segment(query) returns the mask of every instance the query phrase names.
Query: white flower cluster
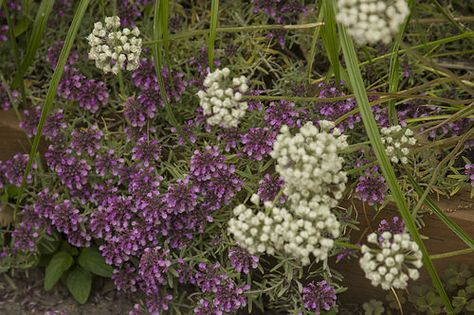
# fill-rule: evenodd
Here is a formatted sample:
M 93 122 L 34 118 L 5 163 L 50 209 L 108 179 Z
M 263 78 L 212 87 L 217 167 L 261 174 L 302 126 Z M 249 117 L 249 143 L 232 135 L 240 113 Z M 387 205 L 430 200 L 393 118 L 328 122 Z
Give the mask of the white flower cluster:
M 205 90 L 200 90 L 197 94 L 200 99 L 200 106 L 202 107 L 204 115 L 208 116 L 207 121 L 209 125 L 217 125 L 226 128 L 237 127 L 241 118 L 245 115 L 248 106 L 247 102 L 242 101 L 242 94 L 248 91 L 248 79 L 244 76 L 229 78 L 230 72 L 228 68 L 221 69 L 217 69 L 213 72 L 208 74 L 203 83 Z
M 383 232 L 380 239 L 376 233 L 372 233 L 368 235 L 368 243 L 376 244 L 379 248 L 373 249 L 365 245 L 362 246 L 361 251 L 363 255 L 359 261 L 362 269 L 364 270 L 366 278 L 370 280 L 373 286 L 381 285 L 382 289 L 387 290 L 391 288 L 400 289 L 406 289 L 409 278 L 416 280 L 420 277 L 418 269 L 422 267 L 422 254 L 417 244 L 410 239 L 410 235 L 406 232 L 399 234 L 393 234 L 390 232 Z
M 252 254 L 265 252 L 272 255 L 277 251 L 283 251 L 289 255 L 301 261 L 304 266 L 310 263 L 310 253 L 316 257 L 317 261 L 326 259 L 329 251 L 334 246 L 334 240 L 327 237 L 338 238 L 340 224 L 328 208 L 318 213 L 314 220 L 309 220 L 300 218 L 284 208 L 274 207 L 271 202 L 266 202 L 264 206 L 268 213 L 260 211 L 255 212 L 251 209 L 242 204 L 238 206 L 234 210 L 234 217 L 229 221 L 228 231 L 232 234 L 239 245 L 245 248 Z
M 328 121 L 319 121 L 321 131 L 310 122 L 305 124 L 296 135 L 292 136 L 287 125 L 283 126 L 273 146 L 272 157 L 277 161 L 276 170 L 285 182 L 284 192 L 289 198 L 293 205 L 298 205 L 302 212 L 307 212 L 324 205 L 330 208 L 335 207 L 346 187 L 347 174 L 342 171 L 343 158 L 338 155 L 339 151 L 347 147 L 346 136 L 341 134 L 340 130 Z M 333 128 L 332 134 L 328 131 Z
M 93 32 L 87 37 L 90 47 L 89 58 L 96 61 L 96 67 L 107 73 L 111 72 L 117 74 L 121 69 L 125 69 L 129 71 L 138 69 L 142 47 L 142 39 L 138 37 L 140 34 L 139 28 L 135 27 L 131 30 L 128 28 L 120 29 L 120 18 L 116 16 L 105 18 L 105 28 L 102 22 L 95 22 Z
M 381 129 L 382 137 L 381 139 L 386 148 L 386 153 L 393 163 L 401 162 L 403 164 L 407 164 L 408 160 L 407 156 L 408 156 L 410 152 L 409 147 L 416 144 L 416 138 L 414 138 L 414 132 L 410 129 L 403 129 L 400 125 L 396 125 L 391 127 L 385 127 Z
M 301 261 L 303 265 L 309 264 L 311 254 L 315 257 L 316 261 L 325 260 L 334 244 L 333 238 L 339 237 L 340 231 L 340 224 L 331 210 L 342 196 L 347 178 L 346 174 L 341 171 L 343 159 L 336 153 L 347 146 L 346 138 L 332 123 L 325 121 L 320 121 L 321 131 L 311 123 L 305 124 L 295 136 L 291 135 L 287 126 L 281 127 L 281 132 L 274 144 L 272 155 L 277 161 L 276 169 L 285 181 L 284 193 L 288 198 L 288 204 L 286 208 L 279 208 L 270 202 L 264 204 L 265 212 L 252 210 L 244 205 L 237 206 L 234 210 L 234 217 L 229 222 L 228 230 L 240 246 L 244 247 L 252 253 L 260 253 L 265 252 L 271 255 L 280 250 Z M 250 200 L 258 206 L 259 198 L 255 194 Z M 333 133 L 329 132 L 330 128 L 334 128 Z
M 399 31 L 400 27 L 409 14 L 409 8 L 405 0 L 337 0 L 338 12 L 336 18 L 338 22 L 347 27 L 349 35 L 359 44 L 373 44 L 381 41 L 386 44 L 390 42 L 393 36 Z

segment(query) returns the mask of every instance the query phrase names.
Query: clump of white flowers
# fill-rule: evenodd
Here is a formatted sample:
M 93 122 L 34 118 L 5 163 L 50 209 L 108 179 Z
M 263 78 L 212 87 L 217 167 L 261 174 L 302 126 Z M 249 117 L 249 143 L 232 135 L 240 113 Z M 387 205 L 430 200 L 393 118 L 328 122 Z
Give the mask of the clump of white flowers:
M 407 155 L 408 156 L 410 152 L 409 147 L 410 147 L 416 144 L 416 139 L 412 130 L 407 128 L 403 129 L 400 125 L 396 125 L 391 127 L 385 127 L 381 129 L 382 137 L 381 139 L 386 148 L 385 150 L 387 155 L 394 164 L 400 162 L 407 165 L 408 161 Z
M 409 14 L 409 8 L 405 0 L 337 0 L 338 12 L 336 16 L 337 21 L 347 27 L 348 34 L 359 44 L 373 44 L 378 42 L 389 43 L 395 34 L 399 31 L 400 27 Z
M 120 18 L 116 16 L 105 18 L 105 25 L 101 22 L 95 22 L 93 32 L 87 37 L 90 47 L 89 58 L 95 61 L 96 67 L 107 73 L 111 72 L 117 74 L 122 68 L 131 71 L 138 68 L 142 46 L 142 39 L 139 38 L 140 32 L 136 26 L 132 29 L 126 28 L 120 29 Z
M 200 106 L 202 107 L 204 115 L 208 116 L 207 121 L 209 125 L 216 125 L 226 128 L 237 127 L 241 118 L 243 118 L 248 107 L 247 102 L 242 101 L 242 94 L 248 92 L 248 79 L 244 76 L 230 78 L 230 71 L 227 67 L 222 70 L 218 69 L 208 74 L 203 83 L 205 90 L 200 90 L 197 94 L 200 99 Z
M 311 254 L 318 261 L 327 259 L 329 252 L 334 245 L 334 239 L 340 236 L 340 224 L 331 210 L 342 196 L 347 178 L 346 172 L 342 172 L 343 159 L 338 155 L 339 151 L 347 146 L 346 138 L 331 122 L 320 121 L 320 130 L 310 122 L 303 126 L 296 135 L 292 136 L 287 126 L 283 126 L 270 154 L 277 160 L 276 170 L 285 181 L 284 192 L 288 201 L 285 207 L 276 207 L 274 203 L 268 201 L 264 205 L 264 212 L 259 209 L 253 210 L 243 205 L 237 206 L 234 210 L 234 217 L 229 222 L 228 230 L 240 246 L 244 247 L 251 253 L 264 253 L 273 254 L 277 251 L 281 251 L 298 260 L 304 265 L 309 264 Z M 259 199 L 255 194 L 250 200 L 258 207 Z
M 273 147 L 271 157 L 277 161 L 276 170 L 285 182 L 284 192 L 289 198 L 292 203 L 308 207 L 309 209 L 318 208 L 318 205 L 324 205 L 332 208 L 337 205 L 337 200 L 341 199 L 347 180 L 347 174 L 342 171 L 343 158 L 339 156 L 338 152 L 347 147 L 346 136 L 341 134 L 340 130 L 328 121 L 320 121 L 320 130 L 310 122 L 302 126 L 297 134 L 292 136 L 289 129 L 286 125 L 282 127 Z M 329 132 L 332 127 L 333 131 Z
M 410 239 L 410 235 L 406 232 L 399 234 L 393 234 L 387 231 L 382 233 L 380 238 L 375 232 L 368 235 L 368 242 L 377 245 L 378 248 L 374 249 L 363 244 L 361 251 L 363 255 L 359 260 L 361 268 L 364 270 L 366 278 L 370 280 L 373 286 L 381 286 L 385 291 L 391 288 L 400 289 L 405 289 L 409 279 L 417 280 L 419 277 L 419 273 L 418 269 L 422 267 L 422 253 L 416 243 Z

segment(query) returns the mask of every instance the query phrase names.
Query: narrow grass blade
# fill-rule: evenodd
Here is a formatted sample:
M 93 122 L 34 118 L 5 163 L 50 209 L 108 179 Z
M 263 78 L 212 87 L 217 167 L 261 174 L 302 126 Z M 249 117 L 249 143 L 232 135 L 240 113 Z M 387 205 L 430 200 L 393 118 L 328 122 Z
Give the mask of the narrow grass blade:
M 161 0 L 160 14 L 162 25 L 162 38 L 164 47 L 165 55 L 165 59 L 169 64 L 169 30 L 168 26 L 169 18 L 169 0 Z
M 3 9 L 6 17 L 8 28 L 9 40 L 15 62 L 17 72 L 19 71 L 21 64 L 20 60 L 20 56 L 17 44 L 15 35 L 14 34 L 14 25 L 12 20 L 10 14 L 7 2 L 3 2 Z M 23 80 L 22 82 L 21 80 L 20 89 L 23 101 L 27 100 L 26 99 L 26 93 Z
M 424 202 L 446 226 L 466 244 L 471 248 L 474 249 L 474 241 L 467 233 L 463 231 L 461 227 L 458 225 L 445 214 L 442 209 L 439 208 L 437 204 L 428 197 L 426 197 Z M 410 182 L 419 196 L 423 196 L 423 192 L 420 186 L 416 182 L 414 178 L 410 174 L 409 177 Z
M 177 121 L 172 111 L 171 106 L 167 97 L 166 92 L 164 81 L 162 73 L 163 61 L 162 50 L 163 36 L 163 32 L 162 28 L 163 24 L 160 20 L 161 15 L 162 3 L 163 0 L 156 0 L 154 8 L 153 31 L 152 38 L 157 41 L 153 47 L 153 56 L 155 67 L 156 74 L 158 78 L 158 82 L 160 87 L 160 94 L 163 101 L 165 105 L 165 109 L 169 123 L 176 127 L 178 126 Z
M 334 73 L 337 86 L 340 82 L 340 71 L 339 52 L 340 48 L 336 33 L 336 21 L 335 12 L 327 1 L 323 1 L 321 9 L 324 15 L 324 25 L 322 28 L 322 39 L 330 62 Z
M 208 62 L 210 70 L 213 71 L 214 53 L 215 42 L 217 25 L 218 25 L 218 16 L 219 4 L 219 0 L 212 0 L 211 7 L 211 16 L 210 27 L 208 43 Z
M 394 41 L 391 52 L 392 54 L 390 59 L 389 74 L 389 93 L 394 93 L 398 92 L 400 71 L 400 67 L 399 56 L 398 52 L 400 48 L 400 44 L 402 40 L 406 27 L 411 17 L 411 13 L 410 14 L 402 25 Z M 388 111 L 389 121 L 395 124 L 398 124 L 398 118 L 395 107 L 395 100 L 389 100 L 388 105 Z M 413 11 L 415 2 L 414 0 L 410 0 L 408 4 L 411 12 Z
M 36 52 L 39 46 L 42 39 L 43 34 L 47 24 L 48 19 L 53 7 L 55 0 L 43 0 L 40 5 L 37 12 L 35 20 L 33 24 L 32 30 L 31 34 L 27 43 L 26 51 L 24 56 L 23 61 L 20 67 L 16 73 L 13 83 L 13 88 L 17 88 L 23 79 L 26 72 L 33 62 Z
M 307 76 L 308 82 L 310 81 L 313 69 L 313 66 L 316 54 L 316 47 L 317 43 L 320 33 L 321 28 L 317 26 L 314 30 L 312 38 L 310 54 L 309 53 L 308 63 Z M 324 13 L 321 9 L 318 17 L 317 22 L 317 23 L 321 23 L 324 17 Z
M 448 297 L 437 272 L 431 260 L 426 247 L 421 238 L 407 205 L 406 201 L 400 188 L 393 168 L 387 156 L 383 145 L 381 139 L 379 131 L 369 104 L 367 95 L 360 70 L 359 64 L 353 43 L 351 38 L 347 35 L 346 30 L 343 26 L 339 25 L 339 32 L 342 49 L 349 77 L 366 131 L 383 174 L 389 186 L 392 195 L 398 208 L 413 239 L 418 244 L 423 256 L 424 265 L 432 279 L 433 284 L 437 289 L 439 294 L 443 300 L 448 313 L 453 313 L 453 308 Z M 327 1 L 332 5 L 333 10 L 335 10 L 334 0 Z
M 16 214 L 21 201 L 23 192 L 26 184 L 26 180 L 30 171 L 38 149 L 42 134 L 43 127 L 46 120 L 47 116 L 51 109 L 56 95 L 57 88 L 64 70 L 65 65 L 68 58 L 82 20 L 85 12 L 89 4 L 90 0 L 81 0 L 77 8 L 72 22 L 65 39 L 64 44 L 59 56 L 57 64 L 49 84 L 49 86 L 37 128 L 36 135 L 33 141 L 32 147 L 29 155 L 29 159 L 26 167 L 21 185 L 19 189 L 17 202 L 14 214 L 14 221 L 16 218 Z

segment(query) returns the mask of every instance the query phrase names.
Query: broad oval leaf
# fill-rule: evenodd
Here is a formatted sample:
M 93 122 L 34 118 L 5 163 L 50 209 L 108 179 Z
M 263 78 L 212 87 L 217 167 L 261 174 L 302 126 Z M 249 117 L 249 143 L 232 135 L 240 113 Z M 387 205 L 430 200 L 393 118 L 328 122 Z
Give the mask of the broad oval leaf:
M 66 283 L 68 289 L 73 297 L 78 303 L 83 304 L 86 302 L 90 294 L 92 281 L 92 276 L 90 272 L 85 270 L 78 266 L 73 271 L 69 273 Z
M 88 247 L 90 248 L 84 248 L 81 253 L 78 260 L 81 267 L 88 271 L 100 276 L 110 278 L 112 275 L 112 268 L 110 265 L 106 264 L 104 259 L 96 248 Z
M 69 253 L 61 251 L 55 254 L 51 259 L 46 269 L 44 281 L 44 286 L 45 290 L 49 290 L 54 287 L 54 286 L 61 277 L 66 270 L 68 270 L 73 263 L 73 257 Z

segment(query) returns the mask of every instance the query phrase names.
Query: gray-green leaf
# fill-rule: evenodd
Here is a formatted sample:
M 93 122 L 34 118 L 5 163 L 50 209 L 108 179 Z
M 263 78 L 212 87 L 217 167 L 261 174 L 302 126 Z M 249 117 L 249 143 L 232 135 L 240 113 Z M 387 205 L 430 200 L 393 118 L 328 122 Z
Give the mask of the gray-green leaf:
M 78 260 L 81 267 L 88 271 L 100 276 L 110 278 L 112 275 L 112 267 L 106 264 L 104 259 L 96 248 L 84 248 L 81 253 Z
M 69 273 L 66 283 L 68 289 L 73 297 L 78 303 L 83 304 L 87 301 L 91 290 L 92 277 L 91 273 L 85 270 L 80 267 L 76 267 L 73 271 Z
M 69 269 L 73 262 L 73 257 L 69 253 L 61 251 L 55 254 L 51 259 L 46 269 L 44 281 L 44 286 L 45 290 L 49 290 L 54 287 L 54 286 L 61 277 L 65 271 Z

